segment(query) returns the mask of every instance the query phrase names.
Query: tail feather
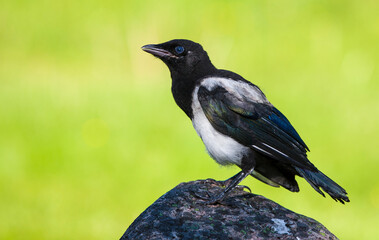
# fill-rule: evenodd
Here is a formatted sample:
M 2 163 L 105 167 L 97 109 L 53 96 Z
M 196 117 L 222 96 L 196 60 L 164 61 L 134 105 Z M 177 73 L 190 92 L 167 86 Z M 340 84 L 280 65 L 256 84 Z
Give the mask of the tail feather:
M 347 196 L 347 192 L 340 186 L 324 174 L 322 172 L 318 171 L 316 172 L 295 167 L 297 171 L 315 190 L 323 196 L 325 197 L 324 193 L 320 190 L 320 188 L 325 192 L 330 195 L 333 199 L 342 203 L 348 202 L 350 201 L 348 197 Z

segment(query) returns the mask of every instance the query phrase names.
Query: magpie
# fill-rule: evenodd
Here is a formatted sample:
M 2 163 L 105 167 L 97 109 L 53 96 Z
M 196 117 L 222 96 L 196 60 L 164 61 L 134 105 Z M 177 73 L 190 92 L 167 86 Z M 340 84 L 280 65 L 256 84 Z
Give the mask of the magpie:
M 219 202 L 235 187 L 245 178 L 250 175 L 265 183 L 274 187 L 281 186 L 293 192 L 298 192 L 299 188 L 295 176 L 303 177 L 318 193 L 325 197 L 323 191 L 330 195 L 333 199 L 342 203 L 350 201 L 346 191 L 340 186 L 316 168 L 307 158 L 307 153 L 309 149 L 286 117 L 268 101 L 264 93 L 255 85 L 234 72 L 218 69 L 213 65 L 207 53 L 200 44 L 184 39 L 176 39 L 160 44 L 151 44 L 143 46 L 143 50 L 162 60 L 167 66 L 171 74 L 172 82 L 171 90 L 176 103 L 192 121 L 193 126 L 205 145 L 207 152 L 219 165 L 237 165 L 241 170 L 238 174 L 223 182 L 225 186 L 222 192 L 209 198 L 207 202 L 212 204 Z

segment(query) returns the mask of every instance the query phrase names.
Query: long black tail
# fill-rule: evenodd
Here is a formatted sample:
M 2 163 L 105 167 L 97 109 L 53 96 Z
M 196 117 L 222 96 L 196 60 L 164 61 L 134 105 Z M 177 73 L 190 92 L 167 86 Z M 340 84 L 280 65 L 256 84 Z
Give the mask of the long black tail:
M 350 201 L 348 197 L 347 196 L 347 192 L 340 186 L 320 171 L 314 172 L 309 170 L 301 169 L 297 167 L 295 167 L 298 173 L 319 193 L 325 197 L 324 193 L 320 190 L 320 188 L 327 193 L 335 200 L 340 202 L 343 204 Z

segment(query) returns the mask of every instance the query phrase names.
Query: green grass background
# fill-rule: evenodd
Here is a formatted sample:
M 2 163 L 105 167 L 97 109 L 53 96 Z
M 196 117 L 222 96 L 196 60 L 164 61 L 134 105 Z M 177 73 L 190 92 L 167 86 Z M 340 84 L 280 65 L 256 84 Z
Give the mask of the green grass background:
M 118 239 L 135 218 L 157 198 L 181 182 L 207 178 L 225 179 L 235 174 L 239 169 L 218 166 L 206 153 L 189 120 L 174 103 L 170 91 L 171 81 L 165 65 L 139 48 L 144 44 L 161 42 L 175 38 L 187 38 L 202 43 L 217 67 L 235 71 L 261 87 L 271 101 L 289 118 L 311 150 L 309 157 L 314 164 L 348 191 L 351 202 L 344 206 L 318 194 L 303 180 L 299 179 L 301 192 L 295 193 L 265 185 L 252 178 L 246 179 L 243 184 L 250 186 L 255 193 L 263 195 L 294 211 L 316 219 L 342 239 L 374 239 L 378 237 L 379 207 L 378 119 L 379 115 L 379 2 L 374 0 L 329 1 L 325 0 L 285 1 L 175 1 L 171 0 L 151 1 L 72 1 L 13 0 L 0 2 L 0 239 Z

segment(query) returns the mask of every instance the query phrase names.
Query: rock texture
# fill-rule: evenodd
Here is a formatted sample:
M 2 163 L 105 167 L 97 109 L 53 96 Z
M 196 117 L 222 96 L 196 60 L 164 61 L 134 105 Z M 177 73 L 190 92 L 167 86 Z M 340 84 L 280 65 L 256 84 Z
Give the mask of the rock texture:
M 223 200 L 221 204 L 207 205 L 199 196 L 207 196 L 207 192 L 212 195 L 217 193 L 222 190 L 222 183 L 211 180 L 199 180 L 194 182 L 182 183 L 162 196 L 142 213 L 129 227 L 121 238 L 121 240 L 132 239 L 141 239 L 145 240 L 150 239 L 184 239 L 188 240 L 201 239 L 294 239 L 338 239 L 332 234 L 325 227 L 315 220 L 293 212 L 264 197 L 243 191 L 243 187 L 236 188 Z

